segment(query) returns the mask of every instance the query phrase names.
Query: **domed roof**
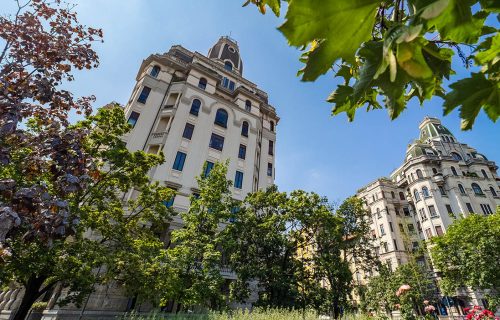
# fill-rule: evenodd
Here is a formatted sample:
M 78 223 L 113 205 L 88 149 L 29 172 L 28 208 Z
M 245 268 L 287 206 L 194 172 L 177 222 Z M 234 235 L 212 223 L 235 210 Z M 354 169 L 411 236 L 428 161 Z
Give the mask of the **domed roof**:
M 237 71 L 241 76 L 243 71 L 243 64 L 240 56 L 239 49 L 237 42 L 233 39 L 227 36 L 222 36 L 213 47 L 209 50 L 208 54 L 208 58 L 212 59 L 217 60 L 225 65 L 226 69 Z
M 429 117 L 425 117 L 421 123 L 419 127 L 420 131 L 420 141 L 424 141 L 430 138 L 434 138 L 444 136 L 453 137 L 453 135 L 447 128 L 442 125 L 440 120 L 436 118 Z

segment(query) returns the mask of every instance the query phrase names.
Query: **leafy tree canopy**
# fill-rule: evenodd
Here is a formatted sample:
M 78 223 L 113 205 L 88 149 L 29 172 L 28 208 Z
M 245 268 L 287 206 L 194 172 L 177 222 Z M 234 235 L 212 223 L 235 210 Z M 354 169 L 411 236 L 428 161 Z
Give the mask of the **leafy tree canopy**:
M 470 130 L 481 108 L 493 122 L 500 116 L 500 36 L 496 24 L 488 25 L 500 11 L 499 1 L 477 0 L 348 0 L 325 1 L 303 0 L 247 0 L 244 5 L 254 3 L 263 14 L 268 6 L 279 17 L 282 2 L 287 2 L 286 22 L 278 28 L 287 39 L 290 45 L 301 48 L 304 52 L 300 60 L 306 65 L 298 72 L 304 81 L 313 81 L 331 69 L 343 81 L 326 100 L 333 103 L 332 115 L 336 115 L 345 112 L 351 122 L 358 108 L 365 107 L 369 110 L 386 108 L 391 119 L 395 119 L 404 111 L 410 99 L 417 98 L 421 104 L 435 96 L 444 98 L 444 115 L 459 107 L 463 130 Z M 478 68 L 479 72 L 471 72 L 469 76 L 450 84 L 448 93 L 443 87 L 443 81 L 456 73 L 452 66 L 452 57 L 457 53 L 467 68 L 474 63 Z

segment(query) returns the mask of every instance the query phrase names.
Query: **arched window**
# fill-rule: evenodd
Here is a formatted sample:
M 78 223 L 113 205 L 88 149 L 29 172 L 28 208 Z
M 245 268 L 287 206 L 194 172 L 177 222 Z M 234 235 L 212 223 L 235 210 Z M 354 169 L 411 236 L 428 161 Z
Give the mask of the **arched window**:
M 452 152 L 451 155 L 453 158 L 453 159 L 457 161 L 461 161 L 462 159 L 462 158 L 458 153 L 454 152 Z
M 417 169 L 416 173 L 418 178 L 421 179 L 423 178 L 423 174 L 421 170 L 419 169 Z
M 422 193 L 425 198 L 429 197 L 430 195 L 427 187 L 423 186 L 425 187 L 422 187 Z
M 488 179 L 488 176 L 485 170 L 483 168 L 481 171 L 484 178 Z
M 414 189 L 414 196 L 416 201 L 420 201 L 420 197 L 419 193 L 417 189 Z
M 248 122 L 244 121 L 242 124 L 241 135 L 245 137 L 248 137 L 249 126 Z
M 246 100 L 245 105 L 245 109 L 247 112 L 251 112 L 251 102 L 250 100 Z
M 201 101 L 197 99 L 194 99 L 192 102 L 191 108 L 190 110 L 190 114 L 197 116 L 198 116 L 201 104 Z
M 465 194 L 466 194 L 464 187 L 460 184 L 458 184 L 458 186 L 460 193 L 464 195 Z
M 490 186 L 490 188 L 489 188 L 492 195 L 492 196 L 497 197 L 497 194 L 494 188 Z
M 207 80 L 204 78 L 200 78 L 198 85 L 198 87 L 204 90 L 206 89 L 207 84 Z
M 471 186 L 473 190 L 476 195 L 483 195 L 483 192 L 479 185 L 475 183 L 472 183 Z
M 274 132 L 275 128 L 275 125 L 273 121 L 270 121 L 270 131 Z
M 224 66 L 225 69 L 229 71 L 232 71 L 233 67 L 233 64 L 229 61 L 225 61 Z
M 432 168 L 433 174 L 437 174 L 438 172 L 436 168 Z
M 155 78 L 159 75 L 161 68 L 159 66 L 155 65 L 151 70 L 150 75 Z
M 227 128 L 228 112 L 223 109 L 218 109 L 216 115 L 214 123 L 222 127 Z
M 391 197 L 394 198 L 395 198 L 395 194 L 392 190 L 391 192 Z
M 405 197 L 403 192 L 399 192 L 400 201 L 401 200 L 405 200 Z
M 456 167 L 451 166 L 451 170 L 454 176 L 458 176 L 458 174 L 455 168 Z

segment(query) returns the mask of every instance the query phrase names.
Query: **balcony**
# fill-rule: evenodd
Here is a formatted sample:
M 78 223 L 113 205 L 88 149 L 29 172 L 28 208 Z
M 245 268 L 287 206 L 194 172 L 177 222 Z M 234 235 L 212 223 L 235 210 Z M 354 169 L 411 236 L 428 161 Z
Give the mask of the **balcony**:
M 161 144 L 161 145 L 165 144 L 166 139 L 168 135 L 168 131 L 164 131 L 162 132 L 156 132 L 151 134 L 149 140 L 149 144 Z

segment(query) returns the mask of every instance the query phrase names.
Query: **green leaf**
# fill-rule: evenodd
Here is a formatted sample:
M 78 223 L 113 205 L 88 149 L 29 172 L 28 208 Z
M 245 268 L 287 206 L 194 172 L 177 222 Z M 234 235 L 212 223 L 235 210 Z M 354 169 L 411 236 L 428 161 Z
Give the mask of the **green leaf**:
M 316 40 L 323 40 L 315 49 L 310 52 L 303 74 L 303 81 L 312 81 L 329 70 L 334 62 L 340 58 L 350 63 L 355 63 L 355 53 L 363 42 L 369 40 L 375 22 L 376 8 L 380 5 L 380 1 L 374 0 L 347 0 L 325 1 L 321 2 L 310 0 L 292 0 L 289 4 L 285 22 L 279 29 L 285 36 L 291 45 L 299 47 L 307 45 Z
M 348 84 L 350 80 L 353 76 L 353 71 L 351 67 L 345 64 L 343 64 L 336 73 L 335 77 L 343 77 L 346 85 L 347 84 Z
M 364 44 L 360 50 L 359 55 L 363 62 L 363 64 L 359 72 L 359 76 L 354 86 L 354 94 L 353 99 L 356 103 L 364 95 L 367 89 L 371 87 L 371 84 L 378 69 L 382 62 L 382 43 L 380 42 L 371 41 Z
M 498 81 L 487 79 L 483 73 L 472 73 L 472 77 L 460 80 L 450 85 L 451 91 L 445 96 L 444 111 L 445 116 L 460 105 L 460 116 L 462 120 L 461 130 L 470 130 L 482 107 L 490 119 L 495 122 L 498 118 L 500 114 L 500 84 Z
M 483 65 L 488 63 L 492 61 L 495 62 L 500 59 L 500 34 L 497 33 L 494 37 L 487 38 L 478 48 L 482 48 L 484 47 L 489 49 L 481 51 L 475 55 L 475 60 L 479 65 Z
M 500 11 L 500 2 L 496 0 L 481 0 L 479 1 L 482 9 L 489 12 L 494 12 L 499 13 Z

